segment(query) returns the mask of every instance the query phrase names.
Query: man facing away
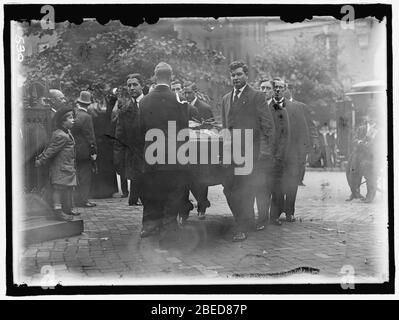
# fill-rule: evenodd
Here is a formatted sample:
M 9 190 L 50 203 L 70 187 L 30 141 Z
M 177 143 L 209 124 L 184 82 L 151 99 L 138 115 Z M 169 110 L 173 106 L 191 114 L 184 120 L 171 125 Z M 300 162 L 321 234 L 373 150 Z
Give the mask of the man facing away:
M 230 64 L 229 69 L 233 86 L 233 90 L 225 95 L 222 100 L 222 109 L 223 127 L 231 131 L 234 129 L 240 129 L 241 141 L 241 154 L 243 154 L 245 137 L 245 129 L 252 130 L 253 137 L 252 141 L 253 145 L 251 152 L 253 163 L 253 169 L 250 174 L 238 175 L 235 169 L 236 165 L 231 166 L 231 170 L 223 184 L 224 188 L 224 192 L 229 206 L 235 219 L 235 230 L 233 236 L 233 241 L 242 241 L 246 239 L 248 231 L 254 224 L 254 202 L 255 192 L 257 185 L 257 178 L 262 177 L 268 164 L 272 161 L 272 146 L 274 131 L 274 125 L 270 111 L 267 107 L 264 95 L 247 84 L 248 78 L 248 68 L 242 61 L 235 61 Z M 232 148 L 237 147 L 237 141 L 232 140 Z
M 176 124 L 176 133 L 188 127 L 188 120 L 186 110 L 187 106 L 178 101 L 175 94 L 170 90 L 170 83 L 172 75 L 172 69 L 170 65 L 161 61 L 155 68 L 155 75 L 157 84 L 153 90 L 146 96 L 142 99 L 140 111 L 140 123 L 145 155 L 144 164 L 144 173 L 142 177 L 139 190 L 141 199 L 143 203 L 143 216 L 141 237 L 147 237 L 157 233 L 163 230 L 163 238 L 176 235 L 178 229 L 177 220 L 177 216 L 184 202 L 185 192 L 188 187 L 187 169 L 185 165 L 181 165 L 176 161 L 168 161 L 170 156 L 176 158 L 176 150 L 169 150 L 166 144 L 164 147 L 164 152 L 157 150 L 162 154 L 156 155 L 165 158 L 165 163 L 156 161 L 155 164 L 148 160 L 148 156 L 146 150 L 152 145 L 153 141 L 145 141 L 145 135 L 154 132 L 162 132 L 165 144 L 170 141 L 176 141 L 176 136 L 168 130 L 170 123 Z

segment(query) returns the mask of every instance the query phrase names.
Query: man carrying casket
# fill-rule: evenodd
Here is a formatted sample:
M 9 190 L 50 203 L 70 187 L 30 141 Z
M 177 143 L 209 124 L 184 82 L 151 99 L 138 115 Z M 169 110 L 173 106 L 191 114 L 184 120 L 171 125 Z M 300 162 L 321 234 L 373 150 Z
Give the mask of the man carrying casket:
M 168 63 L 160 62 L 154 70 L 157 84 L 149 94 L 142 99 L 140 110 L 140 121 L 141 135 L 144 145 L 144 173 L 140 179 L 139 193 L 143 204 L 143 215 L 141 237 L 147 237 L 155 234 L 163 230 L 163 238 L 175 235 L 178 231 L 177 216 L 184 202 L 185 191 L 188 187 L 187 166 L 168 159 L 176 157 L 176 149 L 164 148 L 161 156 L 160 152 L 156 154 L 166 161 L 154 162 L 148 161 L 148 151 L 156 141 L 150 141 L 145 138 L 152 133 L 162 134 L 164 142 L 177 141 L 176 133 L 183 129 L 188 128 L 187 106 L 179 102 L 170 88 L 170 83 L 172 75 L 172 68 Z M 176 132 L 172 133 L 168 130 L 171 124 L 175 125 Z
M 252 140 L 253 146 L 251 155 L 253 162 L 253 168 L 252 172 L 248 174 L 238 175 L 233 166 L 224 183 L 224 192 L 228 203 L 236 222 L 235 229 L 233 236 L 233 241 L 242 241 L 246 239 L 248 231 L 254 223 L 254 201 L 257 185 L 256 181 L 265 171 L 268 163 L 272 162 L 272 147 L 274 131 L 274 124 L 270 111 L 267 106 L 263 93 L 254 89 L 247 84 L 248 76 L 248 67 L 241 61 L 234 61 L 229 66 L 232 82 L 234 87 L 233 90 L 225 95 L 222 100 L 222 111 L 223 127 L 232 132 L 237 128 L 241 134 L 241 154 L 245 153 L 245 147 L 243 141 L 245 141 L 245 129 L 252 130 Z M 237 148 L 238 141 L 232 139 L 232 147 Z

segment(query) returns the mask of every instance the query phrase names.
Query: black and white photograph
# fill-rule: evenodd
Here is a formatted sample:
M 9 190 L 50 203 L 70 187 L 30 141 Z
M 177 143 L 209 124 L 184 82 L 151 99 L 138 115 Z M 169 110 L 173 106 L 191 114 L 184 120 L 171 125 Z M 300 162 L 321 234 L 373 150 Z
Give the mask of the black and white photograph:
M 255 293 L 272 293 L 283 285 L 303 285 L 303 291 L 289 286 L 284 293 L 304 292 L 315 285 L 322 294 L 324 286 L 332 292 L 346 294 L 368 287 L 368 293 L 389 292 L 394 280 L 393 205 L 392 119 L 392 9 L 390 4 L 335 4 L 329 7 L 280 4 L 178 4 L 6 4 L 4 32 L 9 52 L 5 48 L 6 92 L 5 114 L 8 118 L 6 159 L 7 199 L 7 282 L 13 294 L 24 295 L 19 290 L 37 289 L 40 295 L 74 288 L 124 287 L 134 293 L 137 286 L 175 288 L 180 285 L 191 294 L 204 284 L 223 294 L 238 293 L 241 285 L 262 285 Z

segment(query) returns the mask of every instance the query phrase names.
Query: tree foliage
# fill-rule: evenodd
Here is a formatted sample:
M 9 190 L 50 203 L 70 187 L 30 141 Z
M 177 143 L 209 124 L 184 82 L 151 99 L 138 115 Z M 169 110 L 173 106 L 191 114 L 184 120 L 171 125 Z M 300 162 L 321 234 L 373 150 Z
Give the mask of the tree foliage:
M 170 64 L 173 68 L 175 77 L 183 81 L 197 81 L 201 79 L 211 80 L 217 83 L 226 84 L 229 80 L 218 70 L 225 59 L 220 53 L 200 50 L 194 42 L 178 40 L 175 36 L 165 34 L 159 37 L 149 34 L 145 28 L 135 28 L 123 25 L 118 22 L 111 22 L 104 26 L 94 22 L 85 22 L 80 25 L 67 24 L 57 25 L 56 30 L 59 44 L 40 53 L 27 57 L 24 61 L 24 68 L 27 86 L 36 82 L 45 83 L 47 87 L 60 88 L 68 98 L 72 99 L 76 98 L 81 90 L 90 89 L 96 97 L 101 98 L 109 88 L 124 85 L 128 74 L 138 72 L 148 79 L 153 75 L 153 71 L 157 63 L 164 61 Z M 27 26 L 25 31 L 30 32 L 31 26 Z
M 256 56 L 253 67 L 257 73 L 257 79 L 280 77 L 289 81 L 295 88 L 294 98 L 303 102 L 310 106 L 313 111 L 320 114 L 330 113 L 337 98 L 342 95 L 342 86 L 339 81 L 336 72 L 337 67 L 336 52 L 337 48 L 327 51 L 325 47 L 316 43 L 310 43 L 306 40 L 301 40 L 295 39 L 294 44 L 287 46 L 283 46 L 277 43 L 268 43 L 261 56 Z

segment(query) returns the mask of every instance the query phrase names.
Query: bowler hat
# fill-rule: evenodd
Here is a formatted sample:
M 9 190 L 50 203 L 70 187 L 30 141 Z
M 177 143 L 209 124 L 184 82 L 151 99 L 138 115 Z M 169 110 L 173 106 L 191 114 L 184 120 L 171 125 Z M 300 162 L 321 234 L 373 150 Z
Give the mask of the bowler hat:
M 92 103 L 91 98 L 91 93 L 87 91 L 81 91 L 80 94 L 79 99 L 78 97 L 77 102 L 84 104 L 90 104 Z

